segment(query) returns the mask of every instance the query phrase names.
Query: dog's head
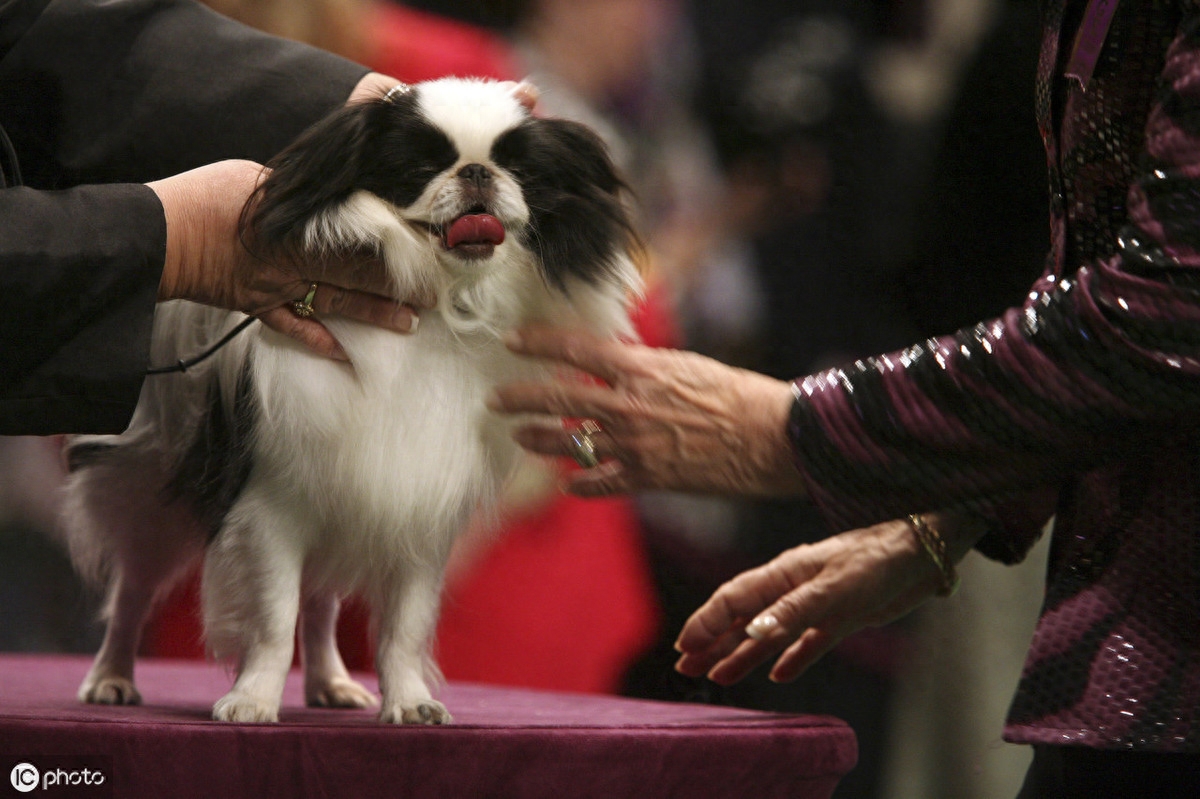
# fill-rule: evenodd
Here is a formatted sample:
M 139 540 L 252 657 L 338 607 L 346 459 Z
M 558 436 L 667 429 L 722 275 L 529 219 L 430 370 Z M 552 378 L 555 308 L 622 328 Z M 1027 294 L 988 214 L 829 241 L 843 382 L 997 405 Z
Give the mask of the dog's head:
M 340 250 L 368 248 L 382 253 L 401 291 L 432 281 L 434 289 L 461 292 L 454 302 L 470 306 L 481 282 L 510 287 L 529 271 L 548 288 L 567 295 L 574 286 L 620 285 L 627 288 L 637 280 L 628 255 L 638 244 L 623 197 L 624 187 L 601 140 L 589 129 L 572 121 L 534 117 L 514 96 L 512 85 L 480 80 L 445 79 L 416 85 L 406 92 L 341 109 L 310 129 L 270 164 L 272 171 L 249 206 L 244 225 L 254 248 L 267 253 L 283 251 L 302 258 Z

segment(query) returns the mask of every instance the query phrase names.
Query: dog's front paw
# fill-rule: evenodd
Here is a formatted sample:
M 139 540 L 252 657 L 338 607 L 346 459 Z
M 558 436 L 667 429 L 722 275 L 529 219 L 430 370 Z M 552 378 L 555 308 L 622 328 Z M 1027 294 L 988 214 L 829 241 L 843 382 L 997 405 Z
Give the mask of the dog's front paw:
M 217 701 L 213 709 L 213 720 L 239 723 L 269 723 L 278 721 L 278 706 L 236 691 L 232 691 Z
M 398 704 L 384 708 L 381 712 L 379 717 L 381 722 L 392 724 L 412 724 L 437 725 L 450 723 L 453 719 L 443 704 L 432 699 L 419 700 L 415 705 L 407 706 Z
M 136 705 L 141 704 L 142 698 L 131 680 L 123 677 L 111 676 L 86 680 L 79 690 L 78 697 L 81 702 L 96 704 L 119 705 Z
M 343 708 L 366 708 L 378 704 L 378 700 L 373 693 L 357 681 L 344 677 L 335 677 L 321 683 L 306 687 L 306 701 L 309 707 Z

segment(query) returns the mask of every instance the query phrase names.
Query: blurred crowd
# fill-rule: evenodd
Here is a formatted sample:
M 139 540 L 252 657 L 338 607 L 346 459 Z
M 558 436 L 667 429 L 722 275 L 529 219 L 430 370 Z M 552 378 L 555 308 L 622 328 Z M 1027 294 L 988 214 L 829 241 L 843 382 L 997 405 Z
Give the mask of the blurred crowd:
M 531 79 L 541 90 L 542 112 L 583 120 L 602 134 L 629 179 L 649 254 L 649 290 L 637 317 L 640 333 L 648 343 L 686 347 L 784 379 L 944 333 L 1020 302 L 1047 249 L 1042 151 L 1031 113 L 1038 9 L 1032 0 L 487 0 L 208 0 L 216 10 L 274 33 L 314 43 L 410 82 L 449 74 Z M 670 644 L 681 623 L 722 581 L 788 547 L 833 533 L 807 505 L 658 494 L 589 502 L 554 491 L 554 464 L 537 464 L 516 482 L 502 527 L 472 530 L 455 556 L 439 638 L 439 660 L 447 678 L 836 715 L 850 722 L 859 738 L 860 764 L 838 789 L 837 797 L 982 797 L 1015 795 L 1028 755 L 1000 741 L 1002 721 L 1040 601 L 1037 557 L 1011 570 L 969 557 L 960 593 L 901 622 L 853 636 L 795 684 L 776 686 L 760 675 L 728 690 L 677 676 Z M 64 476 L 54 440 L 0 440 L 0 650 L 91 651 L 98 640 L 97 598 L 78 585 L 54 539 L 55 489 Z M 142 646 L 150 656 L 202 656 L 202 644 L 189 583 L 165 601 Z M 364 611 L 351 605 L 340 638 L 351 667 L 371 668 Z

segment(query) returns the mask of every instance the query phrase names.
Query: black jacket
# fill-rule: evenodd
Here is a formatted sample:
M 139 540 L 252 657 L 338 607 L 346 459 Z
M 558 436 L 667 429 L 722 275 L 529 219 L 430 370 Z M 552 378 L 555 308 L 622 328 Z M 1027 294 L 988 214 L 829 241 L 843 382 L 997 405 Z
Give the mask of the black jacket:
M 310 124 L 343 103 L 366 69 L 321 51 L 264 35 L 230 21 L 188 0 L 0 0 L 0 121 L 17 154 L 25 186 L 0 189 L 0 434 L 46 434 L 66 432 L 121 432 L 129 421 L 146 370 L 153 308 L 165 254 L 166 227 L 161 203 L 143 183 L 228 157 L 265 161 Z M 13 169 L 3 161 L 10 183 Z

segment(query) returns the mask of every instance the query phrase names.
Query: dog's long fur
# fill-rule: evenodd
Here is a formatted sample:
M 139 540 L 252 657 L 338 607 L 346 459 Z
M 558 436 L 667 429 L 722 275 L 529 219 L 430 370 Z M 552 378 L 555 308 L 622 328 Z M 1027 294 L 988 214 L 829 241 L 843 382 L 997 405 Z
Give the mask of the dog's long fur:
M 275 721 L 299 621 L 308 704 L 361 707 L 376 699 L 346 673 L 333 639 L 339 594 L 360 591 L 374 607 L 379 633 L 377 663 L 385 722 L 442 723 L 450 717 L 429 691 L 428 640 L 436 619 L 443 569 L 452 544 L 472 513 L 491 504 L 519 456 L 507 424 L 485 411 L 484 398 L 496 383 L 542 374 L 543 366 L 511 356 L 500 341 L 503 332 L 535 319 L 580 326 L 605 334 L 630 334 L 626 304 L 640 282 L 628 254 L 636 242 L 621 197 L 623 186 L 596 136 L 571 121 L 536 119 L 514 99 L 510 86 L 480 81 L 445 80 L 419 85 L 405 95 L 342 109 L 313 128 L 278 158 L 244 222 L 248 242 L 268 257 L 281 254 L 313 258 L 365 248 L 382 254 L 400 297 L 435 289 L 439 306 L 422 314 L 419 333 L 408 337 L 336 317 L 322 318 L 350 357 L 350 365 L 318 357 L 261 325 L 236 338 L 201 366 L 182 374 L 147 378 L 129 430 L 117 437 L 82 437 L 72 442 L 65 519 L 74 559 L 83 573 L 110 586 L 105 642 L 78 694 L 84 702 L 136 703 L 132 669 L 140 630 L 154 602 L 197 558 L 204 557 L 203 602 L 207 643 L 214 655 L 237 660 L 237 683 L 213 708 L 216 720 Z M 239 314 L 176 301 L 159 307 L 151 350 L 154 363 L 169 363 L 202 350 L 243 318 Z M 467 213 L 492 215 L 504 225 L 505 239 L 446 245 L 453 221 Z

